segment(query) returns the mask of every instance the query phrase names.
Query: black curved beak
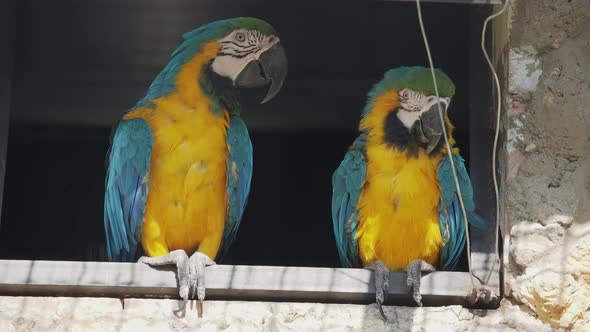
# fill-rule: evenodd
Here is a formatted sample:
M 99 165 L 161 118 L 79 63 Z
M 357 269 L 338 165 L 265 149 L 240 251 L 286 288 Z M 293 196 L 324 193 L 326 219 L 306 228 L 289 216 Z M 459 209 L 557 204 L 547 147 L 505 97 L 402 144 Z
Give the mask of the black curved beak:
M 428 110 L 421 115 L 420 119 L 415 122 L 411 129 L 412 132 L 418 142 L 426 145 L 426 151 L 428 155 L 438 146 L 443 133 L 443 128 L 440 120 L 439 111 L 439 105 L 444 117 L 446 113 L 447 104 L 441 101 L 430 106 Z
M 270 83 L 270 87 L 261 103 L 265 103 L 277 95 L 280 90 L 287 75 L 287 70 L 288 64 L 285 50 L 278 42 L 262 54 L 258 60 L 251 61 L 239 74 L 235 81 L 236 86 L 240 88 L 253 88 L 265 86 Z

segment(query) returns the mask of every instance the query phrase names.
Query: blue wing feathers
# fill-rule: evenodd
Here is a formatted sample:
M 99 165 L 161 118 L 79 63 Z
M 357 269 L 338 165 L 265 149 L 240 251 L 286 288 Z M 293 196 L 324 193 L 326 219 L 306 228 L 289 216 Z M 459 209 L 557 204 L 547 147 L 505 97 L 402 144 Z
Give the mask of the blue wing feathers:
M 333 225 L 337 248 L 341 263 L 345 267 L 352 267 L 358 264 L 358 250 L 356 238 L 356 234 L 358 227 L 358 215 L 356 212 L 356 207 L 359 199 L 366 174 L 366 160 L 364 154 L 364 135 L 356 140 L 351 148 L 346 154 L 344 159 L 334 173 L 332 179 L 333 190 L 332 203 L 332 211 Z
M 445 242 L 445 244 L 441 251 L 441 261 L 443 270 L 453 270 L 455 267 L 464 249 L 466 243 L 464 218 L 462 213 L 450 162 L 449 157 L 445 156 L 438 165 L 437 175 L 439 183 L 441 195 L 439 206 L 439 217 L 441 229 Z M 476 214 L 474 211 L 473 191 L 471 181 L 465 167 L 464 161 L 460 155 L 453 155 L 453 159 L 455 166 L 460 187 L 463 201 L 467 214 L 469 224 L 479 228 L 486 228 L 487 222 Z
M 135 119 L 120 122 L 115 131 L 108 157 L 108 166 L 105 187 L 104 222 L 107 238 L 107 258 L 111 261 L 133 261 L 136 257 L 136 251 L 140 238 L 149 187 L 149 174 L 150 160 L 153 143 L 153 135 L 148 124 L 143 119 Z
M 456 266 L 465 246 L 465 230 L 463 221 L 457 196 L 455 198 L 447 210 L 449 215 L 448 222 L 449 229 L 447 241 L 444 247 L 445 249 L 442 262 L 442 270 L 453 270 Z
M 253 149 L 246 125 L 240 117 L 233 115 L 232 114 L 227 132 L 226 141 L 229 147 L 229 151 L 227 163 L 227 211 L 224 232 L 222 239 L 221 248 L 216 259 L 219 260 L 225 255 L 236 237 L 239 226 L 241 222 L 250 191 L 253 165 Z

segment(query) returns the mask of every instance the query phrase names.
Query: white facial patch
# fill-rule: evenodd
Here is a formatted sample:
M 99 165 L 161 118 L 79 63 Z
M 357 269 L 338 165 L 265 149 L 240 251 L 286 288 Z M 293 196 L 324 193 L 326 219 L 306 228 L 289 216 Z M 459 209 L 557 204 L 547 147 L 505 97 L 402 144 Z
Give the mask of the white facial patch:
M 414 123 L 418 120 L 422 112 L 418 111 L 408 111 L 402 108 L 400 108 L 397 113 L 397 116 L 399 120 L 403 123 L 406 128 L 410 129 Z
M 234 31 L 219 41 L 221 48 L 218 54 L 212 62 L 212 68 L 218 75 L 229 78 L 234 81 L 240 73 L 247 65 L 251 61 L 259 59 L 260 55 L 269 49 L 280 41 L 278 37 L 273 35 L 266 35 L 254 30 L 239 29 Z

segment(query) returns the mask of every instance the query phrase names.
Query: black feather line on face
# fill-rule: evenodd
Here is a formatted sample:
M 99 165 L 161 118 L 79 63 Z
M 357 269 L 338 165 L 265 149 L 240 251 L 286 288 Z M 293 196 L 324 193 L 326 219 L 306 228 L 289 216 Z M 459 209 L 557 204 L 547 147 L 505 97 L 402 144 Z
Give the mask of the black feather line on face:
M 241 54 L 232 54 L 224 52 L 221 52 L 217 55 L 220 56 L 229 56 L 235 58 L 243 58 L 249 55 L 251 53 Z
M 221 52 L 224 52 L 238 54 L 249 53 L 258 48 L 257 46 L 250 46 L 242 48 L 237 48 L 226 46 L 224 46 L 221 50 Z
M 397 114 L 401 107 L 397 107 L 389 112 L 385 119 L 384 126 L 384 132 L 383 141 L 388 146 L 397 149 L 398 151 L 405 152 L 411 157 L 418 157 L 419 149 L 426 150 L 427 145 L 419 142 L 413 134 L 404 125 L 398 117 Z M 433 156 L 440 152 L 444 144 L 444 140 L 440 140 L 436 146 L 429 155 Z M 446 129 L 448 133 L 448 127 L 445 122 Z
M 224 45 L 228 44 L 229 45 L 234 45 L 240 48 L 248 46 L 249 45 L 242 45 L 233 41 L 221 41 L 221 44 Z

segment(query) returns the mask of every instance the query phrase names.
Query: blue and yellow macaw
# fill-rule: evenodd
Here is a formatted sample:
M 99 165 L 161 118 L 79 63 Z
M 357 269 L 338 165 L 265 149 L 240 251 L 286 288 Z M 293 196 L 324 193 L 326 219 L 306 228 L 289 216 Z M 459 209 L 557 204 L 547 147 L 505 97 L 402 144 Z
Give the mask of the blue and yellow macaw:
M 421 67 L 403 67 L 387 71 L 384 78 L 371 89 L 360 123 L 360 134 L 348 151 L 333 176 L 332 216 L 337 247 L 342 265 L 346 267 L 363 266 L 375 271 L 378 304 L 380 309 L 384 299 L 383 291 L 388 287 L 388 271 L 408 271 L 408 286 L 412 287 L 413 299 L 421 306 L 420 281 L 421 271 L 435 271 L 434 265 L 443 270 L 454 270 L 465 247 L 465 226 L 444 138 L 438 108 L 442 110 L 451 148 L 455 143 L 452 137 L 452 127 L 446 112 L 456 89 L 451 79 L 439 69 L 435 71 L 440 97 L 436 97 L 430 68 Z M 474 213 L 473 189 L 463 161 L 457 149 L 453 148 L 453 158 L 469 223 L 483 228 L 486 222 Z
M 107 256 L 110 261 L 135 261 L 142 252 L 149 257 L 142 257 L 139 261 L 152 265 L 176 264 L 184 309 L 189 296 L 189 291 L 197 289 L 197 295 L 201 305 L 205 295 L 204 280 L 205 266 L 210 265 L 226 251 L 234 239 L 247 202 L 252 174 L 252 147 L 247 128 L 240 116 L 238 89 L 269 86 L 268 91 L 263 103 L 271 99 L 279 92 L 287 73 L 287 59 L 278 36 L 268 23 L 254 18 L 235 18 L 210 23 L 184 35 L 181 43 L 171 56 L 168 64 L 152 83 L 146 95 L 135 107 L 125 114 L 114 131 L 108 158 L 108 168 L 105 187 L 104 221 L 107 241 Z

